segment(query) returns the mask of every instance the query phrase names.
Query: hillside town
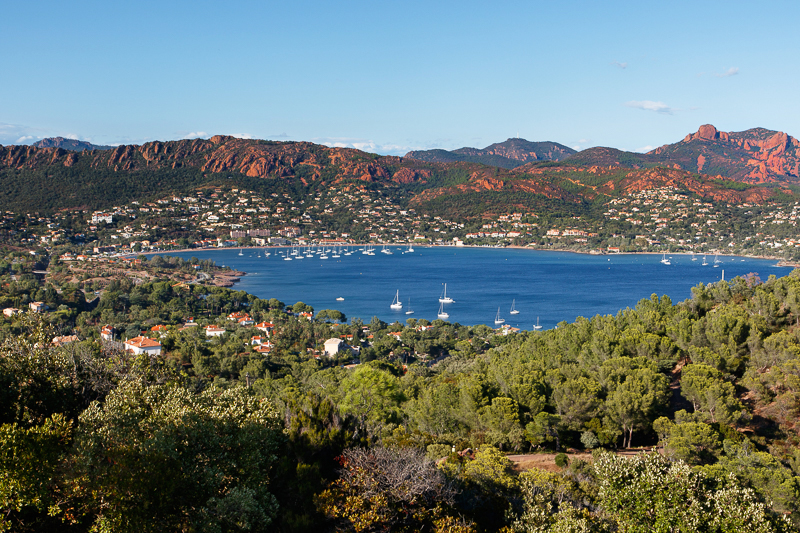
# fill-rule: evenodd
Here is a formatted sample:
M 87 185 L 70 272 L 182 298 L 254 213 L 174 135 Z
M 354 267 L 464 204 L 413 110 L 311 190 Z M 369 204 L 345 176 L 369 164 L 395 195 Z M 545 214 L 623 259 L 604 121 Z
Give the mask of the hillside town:
M 735 253 L 795 260 L 800 258 L 800 239 L 797 234 L 798 203 L 741 204 L 735 205 L 706 201 L 670 187 L 641 191 L 611 199 L 573 215 L 557 217 L 545 212 L 521 212 L 512 209 L 503 214 L 486 214 L 481 220 L 456 220 L 414 209 L 402 195 L 351 186 L 330 189 L 305 198 L 292 198 L 288 193 L 265 195 L 242 189 L 217 187 L 200 189 L 189 195 L 172 195 L 149 202 L 134 202 L 99 212 L 65 211 L 46 216 L 35 213 L 5 213 L 0 231 L 1 243 L 77 260 L 124 254 L 194 248 L 249 246 L 310 246 L 376 244 L 511 246 L 596 253 L 649 252 Z

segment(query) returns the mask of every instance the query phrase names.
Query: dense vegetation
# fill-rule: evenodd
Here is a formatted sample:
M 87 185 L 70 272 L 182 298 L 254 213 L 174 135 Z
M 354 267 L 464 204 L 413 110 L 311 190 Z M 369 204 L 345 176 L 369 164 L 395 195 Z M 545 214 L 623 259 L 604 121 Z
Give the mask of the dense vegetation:
M 42 266 L 31 255 L 9 255 L 1 265 L 0 297 L 8 304 L 42 298 L 55 310 L 34 321 L 21 314 L 2 319 L 0 354 L 0 499 L 5 527 L 17 531 L 309 531 L 421 531 L 795 531 L 800 489 L 800 454 L 797 419 L 800 402 L 800 273 L 762 283 L 756 276 L 694 288 L 691 300 L 677 304 L 655 296 L 615 315 L 583 318 L 550 331 L 501 334 L 489 328 L 410 319 L 406 324 L 350 321 L 336 310 L 318 310 L 312 321 L 299 315 L 312 310 L 300 301 L 291 306 L 228 289 L 155 280 L 141 283 L 128 278 L 93 287 L 101 295 L 90 303 L 78 288 L 43 286 L 29 271 Z M 97 338 L 100 325 L 113 325 L 121 338 L 147 333 L 160 341 L 165 352 L 159 357 L 129 356 Z M 274 324 L 268 353 L 258 352 L 250 339 L 261 332 L 225 319 L 235 311 Z M 557 454 L 549 469 L 518 473 L 505 453 Z M 319 353 L 326 339 L 343 337 L 361 352 L 329 358 Z M 153 273 L 191 266 L 160 257 L 143 263 Z M 84 340 L 59 346 L 50 342 L 55 335 L 75 332 Z M 209 339 L 202 329 L 207 323 L 227 326 L 225 335 Z M 634 457 L 617 455 L 633 446 L 659 451 Z M 179 327 L 192 316 L 199 326 Z

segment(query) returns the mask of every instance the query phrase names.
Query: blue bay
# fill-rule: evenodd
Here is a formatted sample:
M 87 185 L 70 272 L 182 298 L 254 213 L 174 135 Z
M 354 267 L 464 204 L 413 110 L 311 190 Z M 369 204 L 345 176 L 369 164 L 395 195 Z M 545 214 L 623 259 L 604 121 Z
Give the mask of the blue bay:
M 708 266 L 702 266 L 703 256 L 694 261 L 690 255 L 673 254 L 670 265 L 660 264 L 661 255 L 643 254 L 595 255 L 513 249 L 438 247 L 417 249 L 412 253 L 402 253 L 405 249 L 391 246 L 392 256 L 375 251 L 373 256 L 363 255 L 358 248 L 351 247 L 353 255 L 321 260 L 318 255 L 300 260 L 286 261 L 277 252 L 286 253 L 286 249 L 271 249 L 272 255 L 265 258 L 263 250 L 249 248 L 239 255 L 239 249 L 207 249 L 169 254 L 186 258 L 208 259 L 247 273 L 234 288 L 265 298 L 276 298 L 290 305 L 300 300 L 316 309 L 338 309 L 349 319 L 360 318 L 367 323 L 374 315 L 387 322 L 405 321 L 409 318 L 435 320 L 439 306 L 438 298 L 447 282 L 447 294 L 456 301 L 445 305 L 450 321 L 467 325 L 486 324 L 493 327 L 498 308 L 507 325 L 530 330 L 538 317 L 544 329 L 552 328 L 561 321 L 573 321 L 579 316 L 590 317 L 597 314 L 612 314 L 654 294 L 667 295 L 675 302 L 690 298 L 692 286 L 720 281 L 724 270 L 725 279 L 754 272 L 764 280 L 770 275 L 783 276 L 792 271 L 791 267 L 777 267 L 775 260 L 721 256 L 718 268 L 713 266 L 714 256 L 708 256 Z M 389 308 L 397 290 L 404 306 L 396 312 Z M 519 314 L 509 315 L 513 299 Z M 408 315 L 409 300 L 415 314 Z

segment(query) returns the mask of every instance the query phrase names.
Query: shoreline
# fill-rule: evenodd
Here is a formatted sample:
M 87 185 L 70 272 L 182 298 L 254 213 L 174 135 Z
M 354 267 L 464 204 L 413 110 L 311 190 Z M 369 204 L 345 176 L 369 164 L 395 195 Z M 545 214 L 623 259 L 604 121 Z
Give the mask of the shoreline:
M 622 252 L 593 251 L 535 248 L 528 246 L 512 245 L 499 247 L 489 246 L 443 244 L 445 245 L 419 244 L 416 248 L 438 248 L 505 249 L 526 250 L 548 252 L 563 252 L 596 256 L 635 255 L 661 255 L 665 253 L 652 251 Z M 800 267 L 800 262 L 792 262 L 776 256 L 760 256 L 745 254 L 715 254 L 724 257 L 738 257 L 761 260 L 774 260 L 778 262 L 775 266 L 796 268 Z M 181 253 L 189 253 L 197 251 L 234 251 L 236 247 L 211 247 L 207 248 L 191 248 L 140 253 L 136 255 L 167 255 Z M 211 283 L 216 286 L 233 287 L 242 280 L 238 278 L 248 275 L 247 271 L 233 270 L 228 274 L 222 274 L 212 278 L 217 279 L 222 283 Z M 259 250 L 270 250 L 292 248 L 291 244 L 264 246 L 237 247 L 240 249 Z M 689 256 L 710 255 L 690 252 L 675 252 L 674 255 L 685 255 Z M 372 243 L 350 244 L 344 246 L 357 247 L 365 246 Z M 135 256 L 134 254 L 121 254 L 115 257 L 128 257 Z
M 623 255 L 661 255 L 666 252 L 646 251 L 620 252 L 595 251 L 543 248 L 517 245 L 501 246 L 459 245 L 447 244 L 441 245 L 425 244 L 413 245 L 419 248 L 457 248 L 494 249 L 508 249 L 551 252 L 562 252 L 586 255 L 608 256 Z M 800 261 L 792 261 L 773 255 L 757 255 L 737 253 L 699 253 L 687 251 L 672 252 L 673 255 L 710 255 L 715 254 L 724 257 L 740 257 L 752 259 L 771 260 L 779 261 L 776 266 L 800 268 Z M 137 255 L 154 255 L 200 251 L 231 250 L 237 247 L 209 247 L 207 248 L 188 248 L 172 250 L 159 250 L 161 251 L 120 254 L 113 257 L 129 257 Z M 240 249 L 265 250 L 291 248 L 291 245 L 271 245 L 269 246 L 253 246 L 239 247 Z M 374 243 L 356 243 L 345 245 L 357 247 L 364 246 Z M 408 246 L 406 245 L 390 244 L 389 246 Z

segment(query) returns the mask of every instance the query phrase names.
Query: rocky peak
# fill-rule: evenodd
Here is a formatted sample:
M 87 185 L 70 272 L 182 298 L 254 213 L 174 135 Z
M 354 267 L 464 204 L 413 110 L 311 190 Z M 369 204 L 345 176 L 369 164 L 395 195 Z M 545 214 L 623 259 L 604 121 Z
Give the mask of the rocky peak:
M 707 124 L 701 126 L 696 133 L 687 135 L 683 140 L 683 142 L 688 142 L 699 139 L 706 140 L 716 140 L 729 141 L 729 133 L 718 131 L 713 125 Z

